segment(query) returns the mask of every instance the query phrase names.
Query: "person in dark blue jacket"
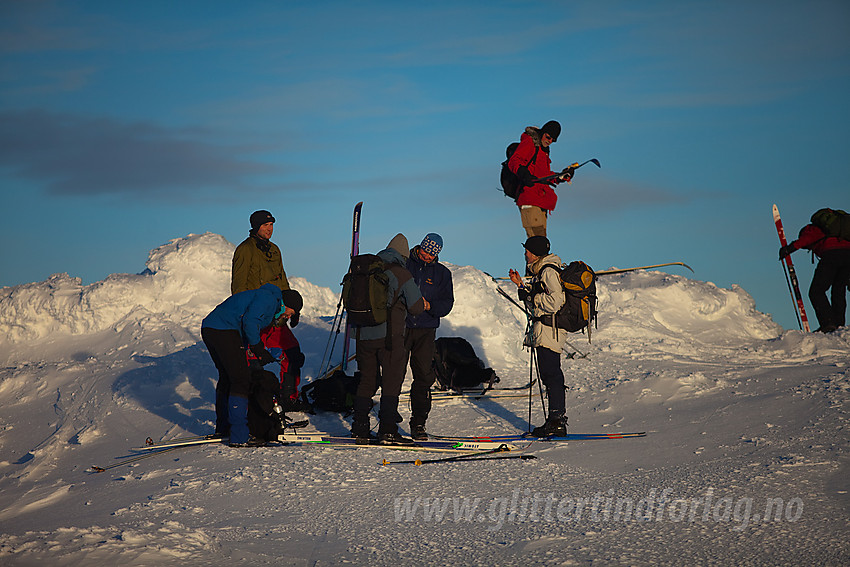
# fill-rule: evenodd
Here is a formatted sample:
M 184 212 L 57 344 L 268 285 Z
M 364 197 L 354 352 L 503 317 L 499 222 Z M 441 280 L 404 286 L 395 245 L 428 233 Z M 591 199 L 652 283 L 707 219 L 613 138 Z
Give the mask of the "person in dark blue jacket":
M 428 436 L 425 429 L 425 424 L 431 408 L 431 388 L 436 379 L 432 364 L 435 352 L 436 330 L 439 326 L 441 317 L 448 315 L 453 307 L 454 299 L 451 271 L 437 260 L 443 245 L 442 237 L 435 233 L 428 233 L 419 245 L 412 250 L 405 265 L 426 301 L 426 310 L 418 315 L 409 314 L 406 318 L 405 347 L 412 373 L 410 430 L 413 440 L 427 440 Z
M 245 446 L 249 441 L 249 432 L 247 418 L 251 373 L 244 349 L 247 345 L 262 366 L 276 361 L 262 343 L 261 332 L 279 317 L 289 317 L 295 313 L 294 308 L 285 306 L 285 293 L 275 284 L 264 284 L 261 288 L 236 293 L 217 306 L 202 322 L 201 336 L 219 373 L 219 378 L 216 388 L 216 435 L 229 436 L 231 446 Z

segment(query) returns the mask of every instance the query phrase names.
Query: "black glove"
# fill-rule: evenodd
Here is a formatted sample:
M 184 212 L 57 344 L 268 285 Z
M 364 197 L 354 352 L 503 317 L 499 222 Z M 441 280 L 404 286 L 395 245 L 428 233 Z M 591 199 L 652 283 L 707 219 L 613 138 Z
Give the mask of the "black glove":
M 262 366 L 269 364 L 276 361 L 276 360 L 268 351 L 262 343 L 258 343 L 250 346 L 252 352 Z
M 796 247 L 792 244 L 788 244 L 783 246 L 779 249 L 779 259 L 782 260 L 796 250 Z
M 306 359 L 299 346 L 295 346 L 283 351 L 289 363 L 287 371 L 298 375 L 298 370 L 303 367 Z
M 520 181 L 522 186 L 530 186 L 534 184 L 535 176 L 530 173 L 527 166 L 520 166 L 517 171 L 517 176 Z
M 298 325 L 300 318 L 300 314 L 297 312 L 290 316 L 289 321 L 290 327 L 293 328 Z
M 521 287 L 523 288 L 518 288 L 518 296 L 520 300 L 524 302 L 528 300 L 530 296 L 530 291 L 525 287 Z
M 562 170 L 560 180 L 568 182 L 573 178 L 575 171 L 575 167 L 571 166 Z

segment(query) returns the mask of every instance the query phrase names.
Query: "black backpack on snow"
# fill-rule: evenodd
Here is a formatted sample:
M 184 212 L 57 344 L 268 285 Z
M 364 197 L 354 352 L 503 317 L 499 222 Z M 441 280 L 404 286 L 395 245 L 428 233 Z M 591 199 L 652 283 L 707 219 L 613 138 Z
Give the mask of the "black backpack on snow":
M 379 256 L 372 254 L 363 254 L 352 257 L 348 273 L 343 278 L 342 302 L 348 314 L 348 323 L 355 326 L 373 326 L 386 322 L 388 313 L 387 303 L 389 279 L 385 273 L 385 263 Z
M 581 261 L 575 261 L 559 266 L 550 263 L 540 269 L 550 268 L 556 270 L 565 295 L 565 303 L 554 316 L 554 325 L 569 332 L 576 332 L 588 328 L 588 340 L 590 340 L 590 322 L 597 318 L 596 305 L 596 274 L 587 264 Z M 552 326 L 553 320 L 552 315 L 547 315 L 537 319 L 547 325 Z
M 342 369 L 334 371 L 330 376 L 316 380 L 302 388 L 301 395 L 302 400 L 317 409 L 333 412 L 350 413 L 353 409 L 356 392 L 360 377 L 359 372 L 355 372 L 354 376 L 347 375 Z
M 518 176 L 511 171 L 508 167 L 508 162 L 520 144 L 515 142 L 509 145 L 506 149 L 506 153 L 507 159 L 502 164 L 500 182 L 505 196 L 509 197 L 516 201 L 522 191 L 523 187 L 522 183 Z M 536 145 L 534 154 L 528 165 L 530 166 L 536 159 L 539 149 Z
M 841 239 L 850 241 L 850 214 L 842 210 L 826 208 L 823 208 L 814 213 L 811 218 L 811 223 L 823 230 L 827 237 L 836 237 Z
M 492 368 L 486 368 L 483 362 L 476 354 L 471 344 L 461 337 L 441 337 L 435 340 L 435 353 L 432 365 L 437 379 L 438 387 L 443 390 L 450 389 L 472 388 L 484 384 L 491 385 L 500 381 Z
M 254 366 L 251 370 L 251 384 L 249 394 L 248 412 L 247 416 L 249 431 L 252 436 L 267 441 L 275 441 L 284 430 L 284 414 L 274 412 L 275 401 L 280 397 L 280 381 L 274 373 Z

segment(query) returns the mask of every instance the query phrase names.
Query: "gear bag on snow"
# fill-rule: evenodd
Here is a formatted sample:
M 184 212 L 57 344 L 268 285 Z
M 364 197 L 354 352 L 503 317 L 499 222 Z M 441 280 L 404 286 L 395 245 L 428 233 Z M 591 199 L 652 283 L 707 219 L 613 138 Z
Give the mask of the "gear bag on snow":
M 432 365 L 437 379 L 438 387 L 443 390 L 450 389 L 471 388 L 484 384 L 491 385 L 500 381 L 492 368 L 486 368 L 483 362 L 476 354 L 471 344 L 461 337 L 441 337 L 435 340 L 435 353 Z
M 303 388 L 300 396 L 304 402 L 309 404 L 314 408 L 326 411 L 348 413 L 353 411 L 354 401 L 359 381 L 359 371 L 353 376 L 349 376 L 341 369 L 335 371 L 329 376 L 314 381 Z
M 508 162 L 520 144 L 515 142 L 509 145 L 506 149 L 506 153 L 507 159 L 502 164 L 500 181 L 504 194 L 516 201 L 522 192 L 523 186 L 519 177 L 509 169 Z M 540 147 L 535 147 L 535 151 L 533 156 L 526 167 L 530 166 L 536 159 Z
M 823 208 L 814 213 L 811 218 L 811 223 L 823 230 L 827 237 L 836 237 L 845 240 L 850 240 L 850 214 L 842 210 L 826 208 Z
M 355 326 L 373 326 L 386 322 L 388 310 L 387 304 L 389 279 L 385 273 L 385 263 L 379 256 L 372 254 L 363 254 L 352 257 L 348 273 L 343 278 L 342 302 L 348 314 L 348 323 Z
M 249 431 L 252 436 L 267 441 L 275 441 L 284 430 L 284 413 L 275 411 L 276 402 L 280 397 L 280 381 L 274 373 L 254 366 L 251 370 L 251 384 L 249 394 L 248 412 L 247 416 Z
M 565 303 L 555 315 L 546 315 L 536 319 L 544 324 L 555 327 L 571 332 L 576 332 L 588 327 L 588 335 L 590 335 L 590 324 L 596 317 L 596 274 L 587 264 L 581 261 L 574 261 L 569 264 L 564 264 L 560 267 L 549 263 L 540 270 L 550 267 L 558 272 L 560 281 L 565 295 Z

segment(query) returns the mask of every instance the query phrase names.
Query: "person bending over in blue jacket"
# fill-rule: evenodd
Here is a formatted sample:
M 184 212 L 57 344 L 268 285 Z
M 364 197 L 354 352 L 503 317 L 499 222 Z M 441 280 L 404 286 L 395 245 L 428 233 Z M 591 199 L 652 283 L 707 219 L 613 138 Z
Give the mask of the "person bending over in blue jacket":
M 230 446 L 261 445 L 265 443 L 250 438 L 247 418 L 251 371 L 247 361 L 245 349 L 247 345 L 262 366 L 276 361 L 262 343 L 261 332 L 279 317 L 291 317 L 296 310 L 286 305 L 287 301 L 293 306 L 301 296 L 294 290 L 282 291 L 278 286 L 268 283 L 257 289 L 240 292 L 232 295 L 219 305 L 202 321 L 201 335 L 220 377 L 216 387 L 216 435 L 229 436 Z

